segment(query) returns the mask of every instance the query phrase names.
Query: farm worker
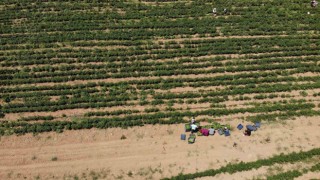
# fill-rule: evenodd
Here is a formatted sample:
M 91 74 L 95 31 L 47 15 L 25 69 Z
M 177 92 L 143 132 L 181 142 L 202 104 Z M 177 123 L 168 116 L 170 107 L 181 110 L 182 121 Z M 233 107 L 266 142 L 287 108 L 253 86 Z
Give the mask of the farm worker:
M 311 3 L 311 7 L 316 7 L 318 3 L 316 0 L 312 0 Z
M 251 135 L 251 131 L 247 129 L 246 131 L 245 129 L 244 135 L 246 136 L 250 136 Z
M 212 13 L 213 11 L 213 15 L 216 15 L 217 11 L 216 7 L 215 9 L 214 7 Z
M 227 14 L 227 10 L 228 9 L 224 8 L 224 14 Z
M 191 122 L 191 124 L 195 124 L 195 119 L 196 118 L 192 117 Z
M 198 126 L 194 124 L 191 124 L 191 132 L 195 132 L 197 130 Z

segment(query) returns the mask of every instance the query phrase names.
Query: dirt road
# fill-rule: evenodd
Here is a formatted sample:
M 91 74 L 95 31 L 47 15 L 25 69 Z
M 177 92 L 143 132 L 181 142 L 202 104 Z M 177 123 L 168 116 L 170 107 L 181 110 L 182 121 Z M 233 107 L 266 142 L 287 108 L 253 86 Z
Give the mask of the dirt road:
M 201 171 L 211 168 L 217 168 L 231 162 L 246 161 L 252 161 L 284 152 L 285 153 L 301 150 L 308 150 L 320 146 L 320 118 L 312 117 L 310 118 L 299 118 L 295 120 L 283 121 L 286 123 L 277 123 L 263 124 L 261 128 L 249 137 L 243 136 L 242 132 L 234 128 L 230 137 L 216 135 L 207 137 L 197 137 L 196 143 L 191 145 L 184 141 L 180 140 L 180 135 L 184 129 L 183 124 L 177 125 L 161 125 L 138 127 L 127 129 L 121 129 L 117 128 L 104 130 L 97 129 L 73 131 L 67 131 L 59 134 L 55 133 L 44 133 L 39 135 L 9 136 L 1 137 L 0 144 L 0 179 L 33 179 L 37 178 L 44 179 L 72 179 L 76 178 L 123 179 L 159 179 L 163 177 L 169 177 L 182 173 Z M 235 127 L 241 120 L 233 120 L 230 124 Z M 237 147 L 233 147 L 234 142 L 238 143 Z

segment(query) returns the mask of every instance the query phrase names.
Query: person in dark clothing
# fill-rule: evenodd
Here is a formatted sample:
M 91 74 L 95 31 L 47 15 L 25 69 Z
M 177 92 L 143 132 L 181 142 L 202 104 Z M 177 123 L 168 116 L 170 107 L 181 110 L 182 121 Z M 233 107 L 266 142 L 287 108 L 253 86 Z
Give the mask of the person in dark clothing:
M 228 11 L 225 7 L 223 11 L 225 15 L 226 13 L 227 15 Z
M 233 147 L 237 147 L 237 143 L 235 142 L 234 141 Z
M 197 125 L 193 124 L 191 124 L 191 133 L 197 132 L 199 127 Z
M 251 131 L 247 129 L 246 129 L 244 133 L 245 136 L 250 136 L 251 135 Z

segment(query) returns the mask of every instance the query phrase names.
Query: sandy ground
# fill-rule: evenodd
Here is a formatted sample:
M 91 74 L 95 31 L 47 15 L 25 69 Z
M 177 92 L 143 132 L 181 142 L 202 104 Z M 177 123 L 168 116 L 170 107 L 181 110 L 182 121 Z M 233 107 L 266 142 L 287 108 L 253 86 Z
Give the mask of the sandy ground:
M 95 178 L 102 179 L 159 179 L 163 177 L 169 177 L 182 173 L 191 173 L 212 168 L 217 168 L 231 162 L 250 161 L 268 157 L 282 152 L 287 153 L 294 151 L 307 150 L 320 146 L 320 117 L 315 117 L 301 118 L 281 122 L 266 123 L 250 137 L 243 136 L 241 131 L 234 129 L 230 137 L 216 135 L 207 137 L 197 137 L 195 144 L 189 144 L 185 141 L 180 140 L 180 135 L 184 130 L 183 124 L 175 125 L 161 125 L 138 127 L 123 129 L 118 128 L 102 130 L 97 129 L 73 131 L 67 131 L 61 134 L 53 133 L 45 133 L 37 135 L 28 134 L 23 136 L 6 136 L 0 138 L 0 179 L 33 179 L 37 178 L 44 179 L 73 179 L 77 177 L 81 179 L 91 179 Z M 243 179 L 257 175 L 258 172 L 249 172 L 230 175 L 221 175 L 217 176 L 235 179 Z M 320 177 L 320 173 L 309 173 L 304 177 L 313 178 Z M 240 120 L 232 120 L 232 122 L 226 122 L 236 127 Z M 234 142 L 238 143 L 237 147 L 233 147 Z M 121 140 L 122 134 L 126 139 Z

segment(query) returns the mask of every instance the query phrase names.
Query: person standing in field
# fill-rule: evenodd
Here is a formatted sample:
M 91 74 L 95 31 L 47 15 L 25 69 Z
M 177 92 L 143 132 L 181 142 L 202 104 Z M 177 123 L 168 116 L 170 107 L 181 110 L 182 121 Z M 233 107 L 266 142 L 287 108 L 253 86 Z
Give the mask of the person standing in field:
M 319 3 L 315 0 L 312 0 L 311 3 L 311 7 L 316 7 L 318 4 Z
M 195 119 L 196 118 L 192 117 L 191 122 L 191 124 L 195 124 Z

